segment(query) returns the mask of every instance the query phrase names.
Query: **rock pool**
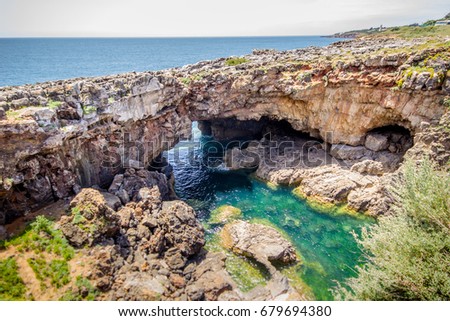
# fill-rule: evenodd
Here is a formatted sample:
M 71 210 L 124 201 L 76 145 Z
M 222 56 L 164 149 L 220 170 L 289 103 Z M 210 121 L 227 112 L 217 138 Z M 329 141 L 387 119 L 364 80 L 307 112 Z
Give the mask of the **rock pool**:
M 333 300 L 331 290 L 337 283 L 355 275 L 354 266 L 362 264 L 361 253 L 353 236 L 353 232 L 360 233 L 362 227 L 372 224 L 373 220 L 367 217 L 319 212 L 294 195 L 291 188 L 281 186 L 275 187 L 258 180 L 250 173 L 226 170 L 219 161 L 222 150 L 212 141 L 211 137 L 202 136 L 194 123 L 192 140 L 181 142 L 165 155 L 174 168 L 176 194 L 196 209 L 199 219 L 206 225 L 209 242 L 214 242 L 217 229 L 207 224 L 211 211 L 222 205 L 232 205 L 242 210 L 242 216 L 244 220 L 264 222 L 275 227 L 289 238 L 301 256 L 302 264 L 295 268 L 295 273 L 310 289 L 317 300 Z M 249 277 L 264 278 L 264 273 L 257 274 L 253 271 Z M 233 276 L 237 272 L 229 271 Z M 241 269 L 240 274 L 247 273 Z

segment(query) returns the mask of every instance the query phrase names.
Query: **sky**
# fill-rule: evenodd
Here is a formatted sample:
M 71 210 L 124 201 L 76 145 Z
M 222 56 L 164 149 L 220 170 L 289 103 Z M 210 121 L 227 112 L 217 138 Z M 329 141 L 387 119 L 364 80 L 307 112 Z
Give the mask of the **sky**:
M 0 37 L 177 37 L 192 36 L 196 37 L 213 36 L 267 36 L 290 35 L 325 35 L 345 31 L 383 25 L 390 26 L 409 24 L 444 17 L 450 10 L 449 0 L 221 0 L 54 0 L 0 0 Z

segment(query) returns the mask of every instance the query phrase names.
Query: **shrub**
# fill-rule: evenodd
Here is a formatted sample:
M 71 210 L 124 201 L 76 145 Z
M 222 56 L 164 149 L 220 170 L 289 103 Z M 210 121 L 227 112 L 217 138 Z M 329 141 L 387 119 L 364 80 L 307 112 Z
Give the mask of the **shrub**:
M 241 57 L 238 57 L 234 58 L 230 58 L 226 59 L 225 64 L 228 66 L 234 66 L 239 65 L 245 63 L 246 63 L 249 61 L 245 58 Z
M 25 285 L 18 273 L 18 269 L 16 261 L 14 258 L 8 258 L 4 260 L 0 260 L 0 301 L 13 300 L 24 300 L 24 297 L 26 289 Z
M 417 168 L 410 160 L 405 164 L 402 182 L 393 187 L 393 193 L 395 200 L 395 215 L 383 217 L 379 220 L 379 224 L 363 232 L 361 237 L 358 241 L 362 247 L 368 262 L 365 266 L 356 268 L 359 273 L 358 277 L 349 279 L 344 286 L 339 286 L 335 293 L 338 298 L 350 300 L 450 300 L 450 176 L 446 173 L 435 171 L 430 161 L 426 160 Z

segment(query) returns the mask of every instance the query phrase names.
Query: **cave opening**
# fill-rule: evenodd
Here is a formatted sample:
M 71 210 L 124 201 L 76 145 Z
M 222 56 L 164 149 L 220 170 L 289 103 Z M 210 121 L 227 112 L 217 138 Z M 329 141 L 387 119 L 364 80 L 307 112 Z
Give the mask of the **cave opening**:
M 293 128 L 289 121 L 283 119 L 280 120 L 264 116 L 257 120 L 239 120 L 235 117 L 214 119 L 212 120 L 198 120 L 198 127 L 203 135 L 211 136 L 218 141 L 243 140 L 259 140 L 268 135 L 274 135 L 280 137 L 285 137 L 309 139 L 313 139 L 322 142 L 321 139 L 313 138 L 310 133 L 299 131 Z
M 407 150 L 413 146 L 413 138 L 412 134 L 408 128 L 398 125 L 388 125 L 375 128 L 367 132 L 366 136 L 365 143 L 366 148 L 376 152 L 387 151 L 398 154 L 404 154 Z

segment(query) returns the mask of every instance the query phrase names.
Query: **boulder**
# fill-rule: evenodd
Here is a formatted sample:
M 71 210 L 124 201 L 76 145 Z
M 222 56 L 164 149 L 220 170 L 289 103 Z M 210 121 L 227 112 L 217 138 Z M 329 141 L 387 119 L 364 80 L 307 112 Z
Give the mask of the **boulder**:
M 278 231 L 271 227 L 264 225 L 245 222 L 241 220 L 225 225 L 221 233 L 222 242 L 225 247 L 231 250 L 235 253 L 253 258 L 263 264 L 272 272 L 273 269 L 272 262 L 285 263 L 291 263 L 297 261 L 297 256 L 294 248 L 291 243 L 284 238 Z
M 351 167 L 351 171 L 354 171 L 362 174 L 377 175 L 383 175 L 384 171 L 383 164 L 380 162 L 375 161 L 371 160 L 364 160 L 355 164 Z
M 101 193 L 105 200 L 108 206 L 114 210 L 118 210 L 122 205 L 120 198 L 110 193 L 106 192 L 101 192 Z
M 365 147 L 370 150 L 377 152 L 388 148 L 389 144 L 388 137 L 384 135 L 380 134 L 371 133 L 366 136 Z
M 86 245 L 91 246 L 113 236 L 118 232 L 119 222 L 119 217 L 115 212 L 108 204 L 104 197 L 99 191 L 89 188 L 83 190 L 70 202 L 70 208 L 71 212 L 69 216 L 62 217 L 60 223 L 62 232 L 72 246 L 77 247 L 81 247 Z
M 200 262 L 195 270 L 190 277 L 191 277 L 191 281 L 187 287 L 186 292 L 190 300 L 218 300 L 219 296 L 224 293 L 232 293 L 232 298 L 240 298 L 238 293 L 232 290 L 237 287 L 234 282 L 226 271 L 225 268 L 226 255 L 222 253 L 213 253 L 209 252 Z M 221 298 L 225 298 L 223 295 Z
M 165 232 L 164 236 L 167 246 L 172 246 L 180 250 L 184 256 L 188 257 L 198 253 L 205 243 L 204 238 L 204 232 L 203 228 L 196 218 L 194 210 L 184 202 L 180 201 L 171 201 L 169 202 L 164 202 L 158 218 Z
M 156 186 L 158 187 L 163 200 L 170 200 L 170 193 L 166 175 L 159 172 L 142 169 L 138 170 L 129 167 L 124 174 L 119 174 L 115 176 L 108 192 L 118 196 L 123 202 L 129 200 L 137 200 L 139 190 L 144 187 L 150 187 Z
M 351 146 L 343 144 L 333 144 L 330 150 L 330 154 L 334 157 L 341 160 L 356 160 L 360 159 L 364 157 L 368 157 L 371 155 L 371 151 L 369 150 L 363 146 Z

